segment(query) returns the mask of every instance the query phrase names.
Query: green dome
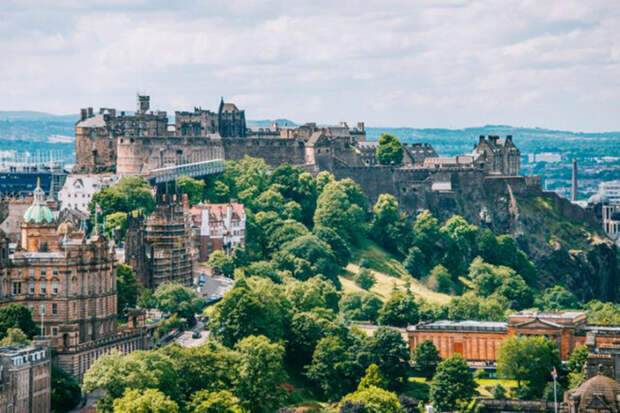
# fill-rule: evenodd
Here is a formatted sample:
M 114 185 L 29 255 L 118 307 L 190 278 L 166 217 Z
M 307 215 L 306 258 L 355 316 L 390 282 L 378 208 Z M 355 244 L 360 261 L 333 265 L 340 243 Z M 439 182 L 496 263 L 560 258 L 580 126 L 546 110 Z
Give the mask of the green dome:
M 32 205 L 25 212 L 23 217 L 25 222 L 40 223 L 52 223 L 54 219 L 52 211 L 45 205 L 44 198 L 45 193 L 40 186 L 39 180 L 37 183 L 37 187 L 34 192 L 34 200 Z

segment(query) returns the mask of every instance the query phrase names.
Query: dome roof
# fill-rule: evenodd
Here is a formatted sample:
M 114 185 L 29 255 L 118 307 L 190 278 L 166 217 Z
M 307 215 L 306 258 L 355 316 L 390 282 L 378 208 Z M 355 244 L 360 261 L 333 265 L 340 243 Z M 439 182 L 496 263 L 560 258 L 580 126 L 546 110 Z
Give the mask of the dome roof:
M 609 403 L 614 404 L 620 394 L 620 384 L 613 379 L 603 375 L 599 374 L 582 383 L 571 395 L 580 397 L 580 412 L 583 405 L 584 409 L 590 401 L 596 396 L 598 397 L 602 396 Z
M 34 223 L 38 224 L 43 223 L 52 223 L 54 220 L 53 214 L 49 207 L 45 206 L 44 198 L 45 194 L 40 185 L 40 180 L 38 179 L 36 188 L 34 192 L 34 199 L 32 204 L 25 212 L 23 216 L 25 222 L 30 223 Z

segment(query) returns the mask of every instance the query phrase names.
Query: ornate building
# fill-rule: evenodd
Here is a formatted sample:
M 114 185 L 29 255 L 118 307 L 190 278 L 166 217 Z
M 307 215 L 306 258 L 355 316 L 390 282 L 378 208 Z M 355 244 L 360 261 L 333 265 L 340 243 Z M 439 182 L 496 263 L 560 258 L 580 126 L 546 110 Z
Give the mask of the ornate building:
M 117 323 L 116 265 L 113 251 L 105 238 L 96 234 L 89 237 L 68 222 L 58 224 L 44 201 L 44 194 L 41 188 L 36 187 L 33 203 L 25 212 L 21 226 L 21 238 L 16 250 L 1 262 L 5 274 L 0 281 L 0 304 L 19 303 L 31 309 L 33 318 L 41 327 L 42 336 L 50 336 L 52 346 L 57 354 L 56 363 L 79 378 L 98 356 L 112 347 L 127 351 L 148 346 L 147 330 L 136 320 L 132 320 L 135 329 L 119 329 Z
M 508 316 L 508 322 L 465 321 L 458 322 L 448 321 L 439 321 L 428 323 L 423 323 L 407 328 L 411 353 L 420 344 L 426 340 L 432 341 L 439 351 L 442 358 L 446 358 L 456 353 L 460 354 L 473 365 L 492 366 L 496 361 L 499 347 L 504 338 L 510 335 L 532 336 L 544 336 L 557 342 L 562 360 L 567 360 L 572 351 L 577 347 L 586 344 L 587 338 L 594 347 L 605 347 L 617 342 L 620 338 L 620 327 L 608 327 L 590 326 L 586 324 L 586 314 L 582 312 L 571 312 L 549 313 L 529 311 L 525 311 Z
M 505 139 L 499 139 L 499 136 L 493 135 L 486 136 L 480 135 L 478 144 L 474 147 L 474 156 L 484 171 L 488 175 L 519 176 L 520 172 L 520 150 L 513 144 L 512 135 L 507 135 Z
M 233 248 L 245 246 L 245 232 L 246 218 L 244 206 L 234 201 L 227 204 L 199 204 L 191 208 L 190 213 L 192 222 L 193 238 L 194 244 L 198 250 L 198 259 L 206 262 L 213 251 L 220 250 L 230 254 Z

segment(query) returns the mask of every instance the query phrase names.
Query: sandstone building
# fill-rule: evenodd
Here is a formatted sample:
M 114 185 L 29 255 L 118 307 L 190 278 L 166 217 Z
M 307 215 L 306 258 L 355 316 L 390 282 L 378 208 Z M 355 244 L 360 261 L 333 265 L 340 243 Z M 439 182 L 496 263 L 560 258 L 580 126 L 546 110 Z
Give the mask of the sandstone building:
M 407 328 L 411 353 L 420 344 L 426 340 L 432 341 L 439 351 L 441 357 L 446 358 L 456 353 L 461 354 L 470 364 L 482 367 L 494 365 L 497 358 L 499 348 L 503 339 L 511 335 L 522 335 L 544 336 L 557 342 L 561 359 L 566 360 L 575 348 L 586 344 L 586 339 L 591 340 L 594 347 L 604 347 L 620 342 L 620 327 L 609 327 L 589 326 L 586 322 L 586 314 L 581 312 L 546 313 L 540 312 L 524 311 L 509 316 L 507 322 L 467 321 L 456 322 L 450 321 L 437 321 L 429 323 L 423 323 Z
M 41 325 L 42 335 L 50 337 L 52 347 L 57 355 L 55 363 L 77 377 L 81 376 L 98 356 L 113 348 L 126 352 L 131 350 L 149 347 L 148 331 L 135 319 L 130 323 L 134 328 L 118 328 L 117 321 L 116 266 L 113 251 L 105 238 L 96 234 L 89 237 L 68 222 L 58 224 L 51 211 L 44 202 L 44 192 L 37 186 L 32 204 L 24 213 L 20 241 L 16 249 L 9 254 L 8 248 L 2 247 L 0 251 L 4 254 L 0 259 L 0 305 L 18 303 L 31 309 L 34 321 Z
M 45 340 L 36 340 L 32 345 L 24 346 L 8 346 L 0 347 L 0 412 L 23 413 L 47 413 L 51 411 L 51 352 Z
M 198 251 L 198 259 L 205 262 L 214 251 L 220 250 L 230 254 L 234 248 L 245 246 L 245 229 L 246 219 L 244 206 L 234 201 L 227 204 L 198 204 L 190 209 L 190 213 L 192 221 L 193 237 L 194 244 Z

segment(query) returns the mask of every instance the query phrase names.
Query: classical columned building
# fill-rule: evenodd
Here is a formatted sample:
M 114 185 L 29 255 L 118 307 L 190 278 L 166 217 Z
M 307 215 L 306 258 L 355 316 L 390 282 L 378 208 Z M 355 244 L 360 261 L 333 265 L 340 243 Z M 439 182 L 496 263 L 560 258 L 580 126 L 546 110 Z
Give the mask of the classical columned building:
M 437 348 L 441 357 L 445 358 L 457 353 L 462 355 L 472 365 L 481 367 L 494 365 L 498 355 L 498 351 L 502 341 L 510 335 L 529 336 L 543 336 L 557 343 L 561 359 L 566 361 L 574 349 L 587 343 L 595 348 L 608 346 L 620 341 L 620 326 L 593 326 L 587 324 L 586 313 L 577 311 L 569 312 L 548 312 L 525 311 L 508 316 L 507 322 L 496 322 L 468 320 L 464 321 L 449 321 L 445 320 L 419 324 L 407 328 L 411 353 L 420 344 L 426 340 L 430 340 Z

